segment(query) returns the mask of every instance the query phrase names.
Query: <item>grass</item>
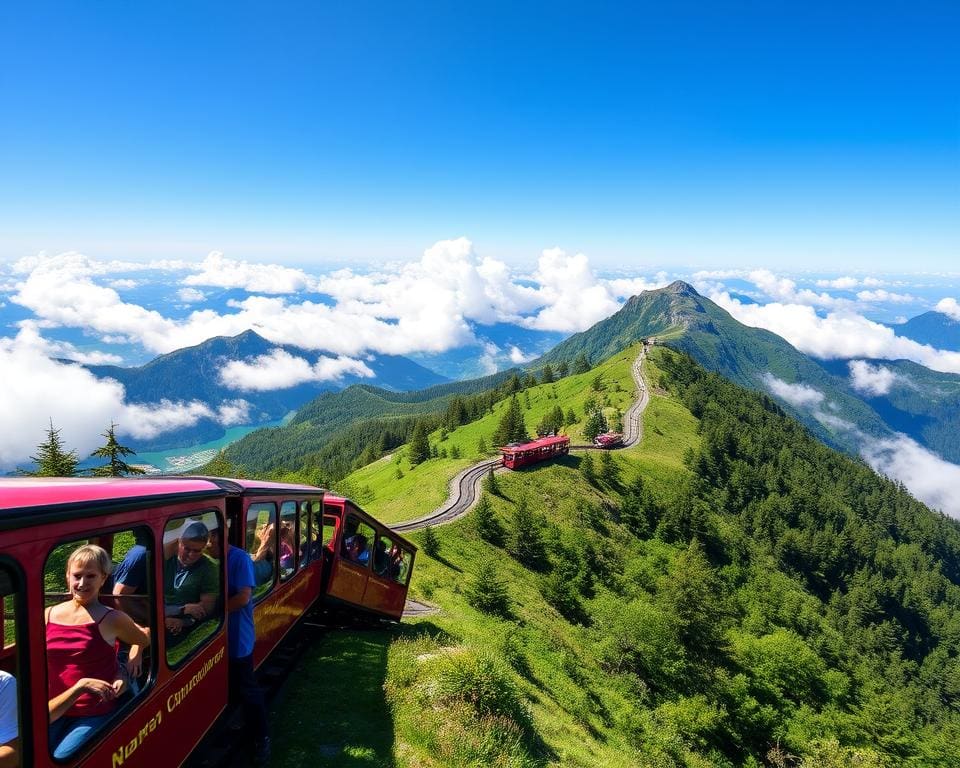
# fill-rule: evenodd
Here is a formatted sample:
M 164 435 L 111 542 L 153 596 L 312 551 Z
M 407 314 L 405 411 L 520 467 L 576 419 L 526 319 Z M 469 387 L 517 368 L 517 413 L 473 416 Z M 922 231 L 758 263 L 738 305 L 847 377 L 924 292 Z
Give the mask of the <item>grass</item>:
M 363 507 L 383 522 L 391 523 L 415 518 L 433 511 L 447 499 L 449 482 L 461 470 L 483 459 L 497 455 L 491 437 L 510 402 L 504 399 L 482 418 L 448 433 L 444 440 L 439 430 L 430 434 L 430 442 L 449 453 L 455 448 L 463 458 L 433 458 L 411 468 L 404 448 L 352 473 L 347 477 L 347 484 Z M 616 411 L 624 413 L 637 396 L 630 368 L 639 351 L 639 346 L 633 346 L 586 373 L 564 378 L 552 384 L 543 384 L 530 388 L 518 396 L 524 409 L 529 398 L 530 407 L 523 412 L 530 435 L 545 415 L 559 404 L 566 413 L 571 407 L 581 421 L 565 429 L 574 443 L 586 441 L 582 433 L 584 403 L 591 397 L 604 406 L 605 415 L 611 420 Z M 591 385 L 598 375 L 602 378 L 603 390 L 593 391 Z M 477 452 L 481 439 L 489 450 L 483 454 Z
M 276 765 L 433 767 L 446 766 L 554 766 L 625 768 L 643 763 L 635 742 L 637 727 L 630 721 L 640 692 L 631 680 L 603 671 L 593 629 L 566 621 L 543 597 L 543 577 L 479 538 L 469 517 L 435 529 L 440 545 L 437 559 L 420 554 L 411 585 L 411 596 L 439 605 L 440 613 L 404 623 L 393 632 L 336 632 L 308 651 L 306 661 L 292 678 L 274 721 Z M 627 534 L 608 514 L 629 480 L 641 473 L 654 494 L 668 495 L 684 473 L 684 452 L 697 443 L 697 420 L 655 386 L 644 419 L 644 438 L 639 446 L 614 454 L 623 478 L 620 485 L 593 487 L 578 472 L 580 458 L 574 455 L 499 477 L 500 495 L 490 498 L 496 515 L 506 530 L 520 498 L 547 523 L 546 544 L 550 554 L 579 550 L 589 541 L 610 565 L 610 578 L 645 578 L 668 570 L 676 552 L 657 540 L 641 541 Z M 436 507 L 436 488 L 444 488 L 457 467 L 476 459 L 472 457 L 459 463 L 433 459 L 399 480 L 422 471 L 414 485 L 389 481 L 377 482 L 384 467 L 370 466 L 351 478 L 370 485 L 376 499 L 366 505 L 377 515 L 392 509 L 395 519 L 414 517 Z M 530 391 L 529 426 L 553 405 L 552 388 L 565 408 L 581 409 L 598 370 L 611 384 L 611 407 L 626 407 L 634 396 L 629 368 L 637 353 L 634 348 L 590 372 Z M 495 561 L 510 597 L 509 619 L 483 614 L 469 605 L 465 587 L 482 562 Z M 495 413 L 449 434 L 446 442 L 466 446 L 492 431 L 499 416 Z M 611 599 L 603 584 L 597 584 L 595 601 Z M 655 363 L 647 363 L 647 376 L 654 381 L 660 376 Z M 393 459 L 377 463 L 395 468 Z

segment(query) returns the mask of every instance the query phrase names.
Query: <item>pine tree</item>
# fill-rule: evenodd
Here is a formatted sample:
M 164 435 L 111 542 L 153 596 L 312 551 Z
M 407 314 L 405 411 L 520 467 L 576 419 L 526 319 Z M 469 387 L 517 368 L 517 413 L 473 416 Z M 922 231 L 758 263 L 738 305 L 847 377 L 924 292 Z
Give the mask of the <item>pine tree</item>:
M 108 440 L 105 445 L 92 452 L 91 457 L 97 457 L 109 459 L 109 463 L 96 467 L 92 471 L 92 475 L 102 477 L 107 476 L 118 477 L 126 475 L 141 475 L 146 473 L 142 468 L 129 465 L 124 461 L 122 457 L 135 455 L 135 451 L 118 443 L 115 434 L 115 429 L 117 425 L 112 422 L 106 432 L 101 435 Z
M 514 510 L 508 535 L 508 552 L 527 567 L 536 570 L 541 569 L 546 561 L 546 550 L 542 535 L 542 522 L 529 508 L 525 497 L 521 497 Z
M 412 467 L 413 467 L 429 459 L 431 454 L 427 430 L 425 424 L 419 419 L 415 425 L 408 449 L 408 457 Z
M 589 372 L 590 368 L 591 368 L 590 363 L 587 357 L 583 352 L 577 356 L 573 364 L 572 371 L 573 375 Z
M 546 384 L 553 383 L 555 379 L 553 369 L 550 364 L 546 364 L 543 368 L 541 372 L 541 383 Z
M 439 539 L 431 526 L 424 529 L 421 544 L 424 553 L 432 558 L 436 558 L 439 553 L 440 547 Z
M 224 450 L 220 450 L 214 458 L 203 467 L 203 473 L 210 476 L 230 478 L 239 478 L 243 477 L 243 472 L 235 466 L 231 460 L 226 455 Z
M 607 427 L 606 421 L 601 411 L 597 409 L 588 416 L 583 429 L 583 433 L 585 438 L 592 441 L 598 435 L 606 431 Z
M 568 409 L 565 419 L 565 425 L 569 426 L 577 423 L 578 419 L 572 407 Z
M 482 436 L 478 439 L 477 448 L 477 452 L 478 456 L 482 457 L 486 455 L 488 451 L 488 448 L 485 440 Z
M 592 485 L 596 485 L 596 473 L 592 455 L 588 452 L 583 455 L 580 464 L 580 470 L 585 480 Z
M 556 374 L 558 378 L 562 378 L 567 376 L 569 372 L 569 367 L 566 361 L 562 361 L 558 364 Z
M 494 467 L 492 464 L 489 468 L 487 475 L 484 482 L 484 491 L 489 494 L 499 496 L 500 492 L 498 482 L 495 475 Z
M 524 442 L 528 437 L 521 408 L 517 398 L 513 395 L 505 412 L 500 421 L 492 439 L 494 444 L 502 446 L 514 442 Z
M 510 617 L 510 600 L 507 588 L 500 575 L 500 570 L 492 560 L 484 560 L 466 587 L 465 594 L 468 603 L 476 609 L 486 613 L 506 618 Z
M 497 546 L 501 546 L 503 542 L 504 532 L 502 527 L 493 510 L 488 494 L 484 493 L 480 498 L 473 512 L 473 519 L 475 530 L 481 539 Z
M 71 477 L 77 474 L 78 457 L 74 450 L 66 451 L 60 436 L 60 429 L 54 429 L 51 418 L 46 441 L 37 446 L 37 455 L 29 458 L 38 465 L 35 471 L 23 471 L 24 474 L 40 477 Z
M 604 451 L 600 457 L 600 479 L 608 486 L 614 486 L 618 484 L 620 479 L 620 470 L 612 454 L 608 451 Z

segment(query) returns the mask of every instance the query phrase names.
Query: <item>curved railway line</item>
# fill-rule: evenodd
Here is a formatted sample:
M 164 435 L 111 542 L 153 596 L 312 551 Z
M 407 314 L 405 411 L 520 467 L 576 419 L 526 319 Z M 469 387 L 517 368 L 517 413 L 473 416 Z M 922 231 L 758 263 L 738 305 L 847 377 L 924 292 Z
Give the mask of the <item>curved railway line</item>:
M 427 527 L 448 523 L 467 513 L 479 498 L 481 483 L 492 467 L 495 469 L 500 466 L 500 458 L 484 460 L 465 469 L 452 479 L 449 485 L 449 495 L 444 503 L 428 514 L 408 521 L 404 521 L 390 526 L 394 530 L 401 533 L 419 530 Z M 599 448 L 592 444 L 571 445 L 570 450 L 620 450 L 637 445 L 642 437 L 642 415 L 649 401 L 648 389 L 642 373 L 642 365 L 645 355 L 645 347 L 641 351 L 632 366 L 632 373 L 639 395 L 624 416 L 624 439 L 622 445 L 615 448 Z

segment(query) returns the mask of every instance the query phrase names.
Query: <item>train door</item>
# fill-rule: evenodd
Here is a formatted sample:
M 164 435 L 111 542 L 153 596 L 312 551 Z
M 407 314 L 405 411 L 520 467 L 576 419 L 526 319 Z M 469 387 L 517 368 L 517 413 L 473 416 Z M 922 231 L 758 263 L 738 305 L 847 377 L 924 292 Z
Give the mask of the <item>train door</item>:
M 375 542 L 375 531 L 370 525 L 360 519 L 358 515 L 346 512 L 346 507 L 339 539 L 339 547 L 327 592 L 330 596 L 359 606 L 363 604 L 363 600 L 371 567 L 371 549 Z
M 386 532 L 381 531 L 377 533 L 372 556 L 372 572 L 368 580 L 362 606 L 372 611 L 400 618 L 405 604 L 406 586 L 412 563 L 412 552 L 400 543 L 396 537 Z
M 16 570 L 10 565 L 0 562 L 0 623 L 3 633 L 0 643 L 0 765 L 4 768 L 17 768 L 33 764 L 30 753 L 32 748 L 30 721 L 25 715 L 29 710 L 26 706 L 27 687 L 24 672 L 28 667 L 22 654 L 24 623 L 21 619 L 23 606 L 23 595 L 22 586 Z

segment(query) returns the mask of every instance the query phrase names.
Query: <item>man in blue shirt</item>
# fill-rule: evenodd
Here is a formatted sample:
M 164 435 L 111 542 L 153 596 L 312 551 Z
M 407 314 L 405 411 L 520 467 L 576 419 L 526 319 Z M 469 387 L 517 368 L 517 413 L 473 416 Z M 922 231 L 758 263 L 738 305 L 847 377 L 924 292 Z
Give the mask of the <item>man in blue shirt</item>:
M 228 646 L 230 695 L 232 699 L 241 698 L 246 726 L 253 732 L 255 746 L 254 760 L 257 765 L 267 765 L 270 755 L 270 742 L 267 725 L 267 712 L 263 692 L 257 681 L 253 663 L 255 637 L 252 592 L 255 584 L 253 560 L 246 551 L 228 543 L 227 547 L 228 623 Z M 208 551 L 214 558 L 219 558 L 221 550 L 220 528 L 210 531 Z

